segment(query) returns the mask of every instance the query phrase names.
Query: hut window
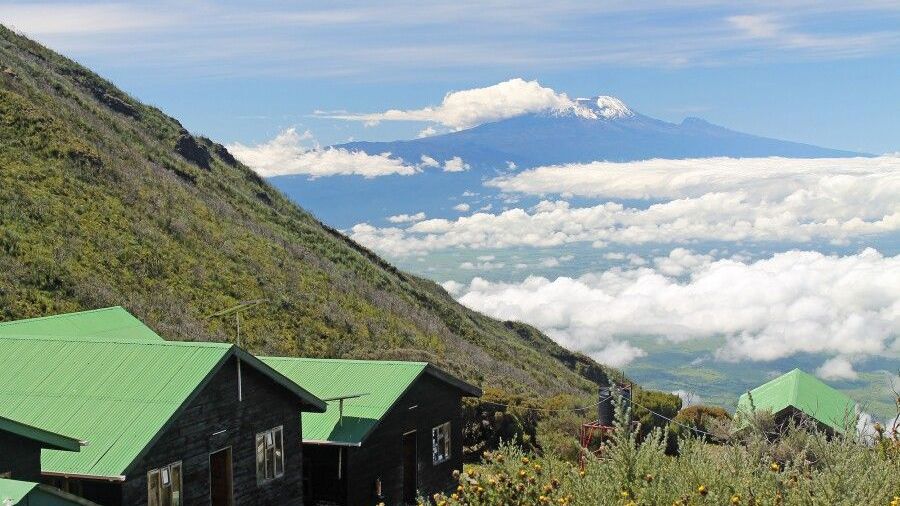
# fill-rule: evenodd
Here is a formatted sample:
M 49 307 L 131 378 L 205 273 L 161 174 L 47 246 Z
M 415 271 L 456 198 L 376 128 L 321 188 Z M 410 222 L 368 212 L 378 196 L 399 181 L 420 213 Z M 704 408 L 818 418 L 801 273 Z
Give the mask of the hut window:
M 451 448 L 451 441 L 450 443 L 451 433 L 450 429 L 451 427 L 450 422 L 447 422 L 432 429 L 433 464 L 436 465 L 446 461 L 450 458 Z
M 273 429 L 260 433 L 256 434 L 256 451 L 257 479 L 258 485 L 283 476 L 284 470 L 283 431 L 283 427 L 280 426 Z
M 181 462 L 177 462 L 170 465 L 148 471 L 147 475 L 148 483 L 148 506 L 181 506 L 182 488 L 182 475 Z

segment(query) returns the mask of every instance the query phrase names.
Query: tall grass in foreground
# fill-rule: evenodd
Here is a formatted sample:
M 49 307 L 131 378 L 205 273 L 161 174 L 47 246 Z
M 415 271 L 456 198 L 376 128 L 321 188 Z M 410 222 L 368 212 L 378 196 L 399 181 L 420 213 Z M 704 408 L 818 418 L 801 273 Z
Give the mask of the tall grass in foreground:
M 737 425 L 721 428 L 724 436 L 720 444 L 712 444 L 700 438 L 681 437 L 677 456 L 666 456 L 666 432 L 656 428 L 640 443 L 635 427 L 624 422 L 625 415 L 617 408 L 616 432 L 608 440 L 600 458 L 589 456 L 582 471 L 578 464 L 552 456 L 533 456 L 510 444 L 494 452 L 486 452 L 481 464 L 467 467 L 458 477 L 458 486 L 453 493 L 422 500 L 423 504 L 435 503 L 439 506 L 478 505 L 674 505 L 900 505 L 900 445 L 896 434 L 876 433 L 864 443 L 850 430 L 850 436 L 838 435 L 831 437 L 813 428 L 791 426 L 774 438 L 769 424 L 759 422 L 737 431 Z

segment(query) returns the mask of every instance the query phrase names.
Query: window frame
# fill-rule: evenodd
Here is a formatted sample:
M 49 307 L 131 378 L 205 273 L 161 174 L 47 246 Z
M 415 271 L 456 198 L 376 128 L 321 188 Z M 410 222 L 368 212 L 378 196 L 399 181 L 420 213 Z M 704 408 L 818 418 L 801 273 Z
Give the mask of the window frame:
M 451 421 L 447 421 L 432 428 L 432 462 L 434 466 L 442 464 L 450 460 L 452 456 L 452 428 Z M 442 452 L 439 451 L 439 445 L 442 436 L 443 444 Z
M 147 479 L 147 490 L 148 506 L 183 506 L 183 466 L 180 460 L 161 467 L 148 470 L 146 475 Z M 164 476 L 168 476 L 168 482 L 166 485 L 163 481 Z
M 263 485 L 283 477 L 285 473 L 285 457 L 283 436 L 283 424 L 270 429 L 255 434 L 255 441 L 256 465 L 257 485 Z

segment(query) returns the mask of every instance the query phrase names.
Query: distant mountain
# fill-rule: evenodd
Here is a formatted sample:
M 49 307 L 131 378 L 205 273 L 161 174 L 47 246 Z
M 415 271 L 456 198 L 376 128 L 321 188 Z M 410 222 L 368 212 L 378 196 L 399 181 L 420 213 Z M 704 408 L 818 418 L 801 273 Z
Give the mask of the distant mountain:
M 169 340 L 226 340 L 234 335 L 233 321 L 208 318 L 211 313 L 251 298 L 268 301 L 242 316 L 243 344 L 253 352 L 278 355 L 429 360 L 479 385 L 539 398 L 564 393 L 590 397 L 608 370 L 582 354 L 572 353 L 529 325 L 495 320 L 459 305 L 438 284 L 403 272 L 310 215 L 237 160 L 223 146 L 188 133 L 176 119 L 139 102 L 85 68 L 0 25 L 0 322 L 121 304 Z
M 677 125 L 635 113 L 617 98 L 601 96 L 590 99 L 577 99 L 578 107 L 559 113 L 536 113 L 485 124 L 466 130 L 414 140 L 387 142 L 354 142 L 339 146 L 352 150 L 360 150 L 372 154 L 388 152 L 407 161 L 417 161 L 424 155 L 440 160 L 458 156 L 475 168 L 505 167 L 508 160 L 521 167 L 603 160 L 620 162 L 658 158 L 694 158 L 720 156 L 741 157 L 778 156 L 804 158 L 859 156 L 861 154 L 740 133 L 707 122 L 698 118 L 689 118 Z
M 470 129 L 418 139 L 389 142 L 351 142 L 336 147 L 373 154 L 388 153 L 411 164 L 418 164 L 424 156 L 440 162 L 459 156 L 471 168 L 465 172 L 443 172 L 439 169 L 428 169 L 416 176 L 389 176 L 367 181 L 357 177 L 333 177 L 310 181 L 301 176 L 274 177 L 273 182 L 290 196 L 304 203 L 326 222 L 342 227 L 388 215 L 424 211 L 430 216 L 446 214 L 453 205 L 452 198 L 466 191 L 493 192 L 482 187 L 482 181 L 506 171 L 512 162 L 519 169 L 545 165 L 596 161 L 601 160 L 620 162 L 660 158 L 682 159 L 720 156 L 739 157 L 760 157 L 775 156 L 805 158 L 866 156 L 862 154 L 740 133 L 696 118 L 688 118 L 678 124 L 666 122 L 636 113 L 615 97 L 601 96 L 589 99 L 577 99 L 575 107 L 561 111 L 528 114 L 481 125 Z

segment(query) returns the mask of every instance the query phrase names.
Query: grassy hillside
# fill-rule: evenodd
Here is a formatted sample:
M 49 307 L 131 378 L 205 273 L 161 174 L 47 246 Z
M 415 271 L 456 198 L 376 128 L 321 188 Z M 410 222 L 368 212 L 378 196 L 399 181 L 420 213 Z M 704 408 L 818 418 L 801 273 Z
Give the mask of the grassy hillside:
M 522 324 L 497 321 L 462 307 L 435 283 L 401 272 L 305 212 L 235 159 L 220 144 L 189 134 L 178 121 L 147 105 L 141 104 L 86 68 L 0 26 L 0 321 L 121 304 L 168 338 L 183 340 L 225 340 L 234 335 L 233 322 L 204 317 L 246 299 L 266 298 L 268 302 L 249 312 L 242 326 L 245 346 L 254 352 L 267 354 L 429 360 L 473 382 L 513 392 L 545 396 L 563 393 L 580 395 L 594 392 L 592 381 L 604 376 L 604 369 L 587 357 L 563 349 L 537 330 Z

